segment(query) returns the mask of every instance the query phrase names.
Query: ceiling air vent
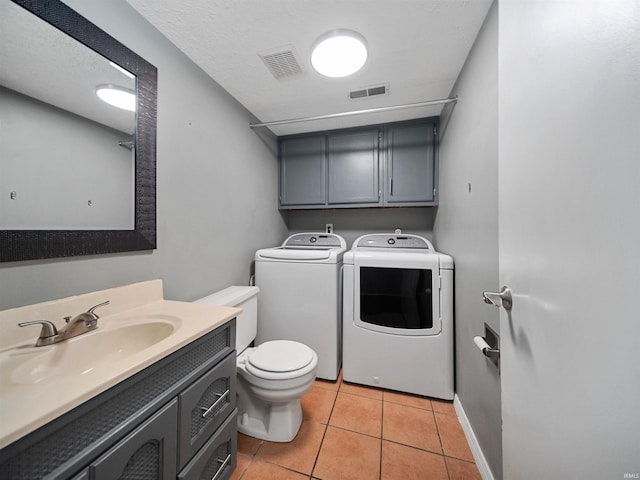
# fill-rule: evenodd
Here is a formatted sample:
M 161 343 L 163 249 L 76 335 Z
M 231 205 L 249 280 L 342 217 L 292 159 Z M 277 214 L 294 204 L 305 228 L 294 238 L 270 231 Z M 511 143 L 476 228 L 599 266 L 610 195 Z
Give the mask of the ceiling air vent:
M 275 78 L 279 80 L 303 74 L 304 72 L 297 57 L 294 47 L 291 45 L 284 46 L 260 52 L 258 54 Z
M 383 85 L 373 86 L 365 88 L 352 91 L 349 94 L 349 98 L 354 99 L 364 98 L 374 96 L 381 95 L 385 95 L 389 93 L 389 87 L 388 83 Z

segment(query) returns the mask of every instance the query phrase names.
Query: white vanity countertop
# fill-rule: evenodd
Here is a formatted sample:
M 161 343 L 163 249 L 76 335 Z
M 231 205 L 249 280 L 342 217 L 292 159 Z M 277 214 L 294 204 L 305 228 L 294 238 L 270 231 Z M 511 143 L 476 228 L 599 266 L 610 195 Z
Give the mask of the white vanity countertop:
M 113 300 L 111 305 L 112 311 L 100 316 L 97 329 L 79 336 L 50 346 L 38 347 L 33 346 L 40 330 L 36 327 L 30 327 L 27 341 L 1 346 L 0 357 L 0 449 L 6 446 L 126 379 L 236 317 L 242 311 L 237 308 L 164 300 L 155 295 L 155 299 L 144 298 L 145 303 L 117 312 L 113 311 Z M 118 335 L 129 326 L 155 322 L 165 326 L 171 333 L 162 335 L 149 346 L 143 342 L 139 351 L 135 349 L 136 341 L 128 343 L 128 352 L 118 348 Z M 73 350 L 83 353 L 78 358 L 87 358 L 86 368 L 78 361 L 53 375 L 37 372 L 44 362 L 37 362 L 39 367 L 30 367 L 29 361 L 36 355 L 46 355 L 45 370 Z M 3 335 L 19 321 L 25 320 L 15 313 L 21 309 L 14 309 L 14 315 L 9 311 L 0 312 L 0 334 Z M 103 301 L 114 294 L 111 289 L 107 295 L 86 294 L 92 297 L 84 299 L 84 304 Z M 87 349 L 80 344 L 85 340 L 90 340 L 84 345 L 99 345 L 99 349 Z M 94 361 L 100 357 L 109 359 L 104 362 Z M 103 339 L 108 341 L 111 345 L 103 345 Z M 82 298 L 74 296 L 74 302 Z M 82 309 L 73 312 L 80 313 Z

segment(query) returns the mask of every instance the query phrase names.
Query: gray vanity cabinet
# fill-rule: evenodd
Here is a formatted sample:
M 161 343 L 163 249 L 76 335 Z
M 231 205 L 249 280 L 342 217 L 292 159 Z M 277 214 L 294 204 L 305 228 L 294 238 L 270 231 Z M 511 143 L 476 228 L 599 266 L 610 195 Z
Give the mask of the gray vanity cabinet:
M 436 197 L 435 184 L 435 125 L 429 122 L 399 126 L 390 126 L 385 129 L 385 148 L 384 205 L 414 204 L 418 203 L 429 204 L 434 202 Z
M 164 480 L 177 477 L 187 480 L 203 478 L 225 480 L 231 476 L 237 461 L 235 319 L 233 319 L 42 427 L 0 450 L 0 478 L 97 480 L 108 479 Z
M 352 205 L 363 204 L 378 204 L 380 199 L 379 182 L 379 133 L 378 129 L 362 131 L 352 131 L 345 133 L 328 134 L 327 138 L 328 166 L 329 177 L 328 190 L 328 202 L 330 206 L 342 204 Z
M 326 169 L 325 140 L 324 135 L 318 136 L 309 136 L 289 139 L 279 142 L 279 166 L 280 190 L 279 203 L 283 206 L 292 206 L 296 205 L 317 206 L 326 204 Z
M 438 170 L 437 153 L 437 119 L 422 119 L 375 126 L 282 137 L 279 141 L 280 183 L 279 209 L 314 209 L 413 206 L 434 206 L 438 204 L 437 187 Z

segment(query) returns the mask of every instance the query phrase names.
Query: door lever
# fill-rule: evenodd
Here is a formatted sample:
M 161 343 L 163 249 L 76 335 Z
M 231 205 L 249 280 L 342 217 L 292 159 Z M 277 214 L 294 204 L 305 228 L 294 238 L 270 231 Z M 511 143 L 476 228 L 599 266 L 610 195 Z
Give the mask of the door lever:
M 483 291 L 483 299 L 485 303 L 493 305 L 497 307 L 504 307 L 506 311 L 511 311 L 513 305 L 513 301 L 511 291 L 509 287 L 503 286 L 501 291 L 499 293 Z

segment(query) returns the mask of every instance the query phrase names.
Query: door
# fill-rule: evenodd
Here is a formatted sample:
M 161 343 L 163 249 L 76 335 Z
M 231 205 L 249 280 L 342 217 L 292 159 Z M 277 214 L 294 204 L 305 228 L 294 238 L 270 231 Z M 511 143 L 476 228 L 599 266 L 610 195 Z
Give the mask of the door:
M 332 134 L 328 136 L 328 152 L 329 190 L 328 198 L 329 204 L 376 204 L 380 201 L 379 179 L 379 133 L 377 129 L 362 131 L 354 131 L 346 133 Z
M 435 125 L 430 122 L 421 124 L 390 127 L 386 130 L 386 141 L 385 198 L 385 204 L 424 203 L 433 202 L 435 198 L 434 181 L 435 155 Z
M 354 299 L 354 324 L 359 327 L 385 334 L 411 336 L 438 335 L 441 330 L 439 297 L 439 267 L 436 257 L 430 266 L 425 260 L 421 263 L 415 262 L 410 266 L 400 266 L 391 260 L 375 262 L 369 259 L 362 264 L 356 263 L 354 280 L 356 295 Z M 400 258 L 403 254 L 397 254 Z
M 324 135 L 285 139 L 281 140 L 279 144 L 280 180 L 280 206 L 305 205 L 322 205 L 326 203 L 326 172 L 325 139 Z
M 504 479 L 595 479 L 640 478 L 640 462 L 640 270 L 640 4 L 637 0 L 605 1 L 532 1 L 506 0 L 499 3 L 499 239 L 500 282 L 513 290 L 513 309 L 509 315 L 501 308 L 501 360 Z

